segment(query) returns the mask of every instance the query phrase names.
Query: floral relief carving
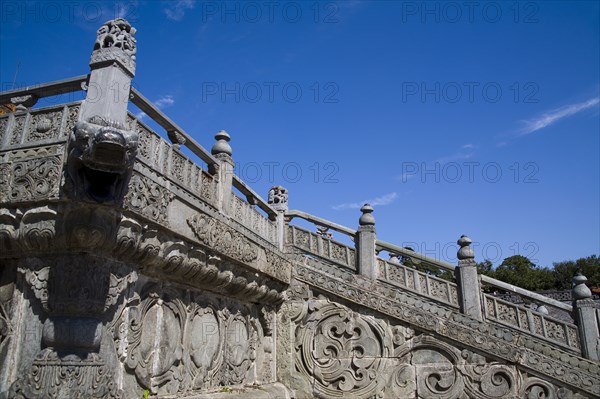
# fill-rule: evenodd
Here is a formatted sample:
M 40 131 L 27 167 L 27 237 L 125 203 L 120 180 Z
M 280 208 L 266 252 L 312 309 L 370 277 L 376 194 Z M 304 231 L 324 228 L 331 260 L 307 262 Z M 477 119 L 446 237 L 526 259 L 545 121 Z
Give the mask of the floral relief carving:
M 102 399 L 106 398 L 115 399 L 122 398 L 122 394 L 114 382 L 112 372 L 102 359 L 95 353 L 91 353 L 84 359 L 76 359 L 68 360 L 59 358 L 57 354 L 49 348 L 45 348 L 34 360 L 29 372 L 15 382 L 11 387 L 10 397 L 17 399 L 39 398 L 58 399 L 66 398 L 81 399 Z
M 80 109 L 80 105 L 79 104 L 68 107 L 66 123 L 65 124 L 65 128 L 61 135 L 61 136 L 68 137 L 74 129 L 77 122 Z
M 198 300 L 174 289 L 167 289 L 159 294 L 151 288 L 144 300 L 134 296 L 113 325 L 115 345 L 119 358 L 125 363 L 126 369 L 134 375 L 139 383 L 156 395 L 179 394 L 215 387 L 219 385 L 235 385 L 254 382 L 251 371 L 255 366 L 261 350 L 262 328 L 256 315 L 227 301 L 214 298 Z
M 398 319 L 423 331 L 429 331 L 453 341 L 479 350 L 509 362 L 521 364 L 525 367 L 535 370 L 570 386 L 577 387 L 595 395 L 600 395 L 600 380 L 598 376 L 600 368 L 589 362 L 555 348 L 551 349 L 540 340 L 527 334 L 485 322 L 480 322 L 458 313 L 443 305 L 436 304 L 420 299 L 418 295 L 391 287 L 363 287 L 356 277 L 349 280 L 343 280 L 328 273 L 319 271 L 311 266 L 295 262 L 293 277 L 323 292 L 328 292 L 357 304 L 370 307 L 374 310 Z
M 310 379 L 314 379 L 314 389 L 316 396 L 323 398 L 338 397 L 342 395 L 349 395 L 354 398 L 369 398 L 379 392 L 386 383 L 384 370 L 388 367 L 388 359 L 393 351 L 391 337 L 387 335 L 385 325 L 371 318 L 366 318 L 340 305 L 323 301 L 308 304 L 310 312 L 302 322 L 296 336 L 296 368 Z
M 153 136 L 148 129 L 139 123 L 136 124 L 136 129 L 138 133 L 138 154 L 147 160 L 151 159 L 151 154 L 153 140 Z
M 172 193 L 165 188 L 138 173 L 134 173 L 130 181 L 129 189 L 125 197 L 125 207 L 141 214 L 145 217 L 155 222 L 163 225 L 167 223 L 168 212 L 167 211 L 170 204 L 174 197 Z
M 215 251 L 231 257 L 242 262 L 251 262 L 257 259 L 258 255 L 258 250 L 255 244 L 251 242 L 240 233 L 213 218 L 203 214 L 198 214 L 187 220 L 188 224 L 197 238 L 205 245 Z
M 13 201 L 29 201 L 58 196 L 60 176 L 62 166 L 62 157 L 58 155 L 54 156 L 41 158 L 29 159 L 14 162 L 10 174 L 10 188 L 9 199 Z
M 278 367 L 282 368 L 280 376 L 298 392 L 302 392 L 309 397 L 332 398 L 382 398 L 386 399 L 409 398 L 436 399 L 472 398 L 481 399 L 522 398 L 584 398 L 565 387 L 560 388 L 550 383 L 530 376 L 513 365 L 495 361 L 468 349 L 460 349 L 431 335 L 415 333 L 412 328 L 389 324 L 380 319 L 359 314 L 344 306 L 324 299 L 311 300 L 298 300 L 287 303 L 281 309 L 279 323 L 281 327 L 278 338 L 279 348 Z M 295 354 L 291 360 L 287 358 L 287 348 L 293 348 Z M 565 369 L 559 366 L 558 373 L 566 373 Z M 297 373 L 288 368 L 291 363 Z
M 280 280 L 285 281 L 289 280 L 290 271 L 292 267 L 291 263 L 285 258 L 276 254 L 275 252 L 269 250 L 265 250 L 267 266 L 267 272 Z
M 186 185 L 184 179 L 186 160 L 184 157 L 177 153 L 174 149 L 171 153 L 171 174 L 176 180 L 179 184 Z
M 153 293 L 138 307 L 129 308 L 128 350 L 125 363 L 126 367 L 134 372 L 141 385 L 151 390 L 152 393 L 158 393 L 160 388 L 169 383 L 163 390 L 170 391 L 178 391 L 182 381 L 178 366 L 182 359 L 183 350 L 182 345 L 182 327 L 185 317 L 185 308 L 180 301 L 176 300 L 166 302 Z
M 7 163 L 2 163 L 4 164 L 0 164 L 0 203 L 8 201 L 10 190 L 10 185 L 9 185 L 11 178 L 12 174 L 12 170 L 11 165 Z
M 33 114 L 28 125 L 26 140 L 29 141 L 36 141 L 53 138 L 57 136 L 60 129 L 60 125 L 62 114 L 62 110 L 57 112 Z
M 8 128 L 9 117 L 7 116 L 3 117 L 0 117 L 0 144 L 2 143 L 6 134 L 7 126 Z
M 449 300 L 448 286 L 445 282 L 432 278 L 428 278 L 429 282 L 430 290 L 429 294 L 433 297 L 440 300 L 447 302 Z
M 497 316 L 498 320 L 499 320 L 511 325 L 518 326 L 516 312 L 517 314 L 517 308 L 510 305 L 499 302 L 497 302 L 498 315 Z
M 201 176 L 200 182 L 201 186 L 200 187 L 200 197 L 210 203 L 214 203 L 215 191 L 216 189 L 214 179 L 210 175 L 203 171 L 199 169 L 200 178 Z
M 14 121 L 12 125 L 12 132 L 10 142 L 11 145 L 15 145 L 19 144 L 21 140 L 21 136 L 24 129 L 25 121 L 27 117 L 27 115 L 19 115 L 14 118 Z

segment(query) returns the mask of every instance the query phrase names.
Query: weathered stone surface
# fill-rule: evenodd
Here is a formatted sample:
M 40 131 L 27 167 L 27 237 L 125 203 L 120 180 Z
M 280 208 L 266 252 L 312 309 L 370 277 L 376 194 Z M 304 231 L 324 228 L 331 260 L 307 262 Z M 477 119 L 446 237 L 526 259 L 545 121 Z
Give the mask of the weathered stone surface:
M 391 262 L 376 257 L 383 245 L 376 239 L 372 207 L 363 207 L 357 231 L 311 216 L 318 233 L 288 225 L 293 211 L 288 211 L 288 191 L 280 186 L 271 187 L 267 202 L 231 175 L 234 163 L 228 133 L 218 132 L 212 154 L 200 148 L 193 138 L 154 108 L 154 117 L 165 129 L 169 142 L 127 112 L 136 54 L 135 31 L 128 22 L 118 18 L 100 27 L 90 63 L 91 69 L 85 102 L 31 110 L 39 96 L 25 91 L 11 97 L 18 106 L 16 112 L 0 119 L 0 398 L 139 398 L 144 396 L 171 398 L 453 398 L 600 398 L 600 364 L 598 360 L 598 311 L 581 276 L 576 279 L 574 307 L 559 304 L 556 308 L 573 315 L 574 324 L 554 319 L 546 312 L 552 301 L 541 302 L 531 309 L 482 294 L 468 237 L 461 237 L 456 284 L 419 272 L 406 258 L 425 259 L 415 253 L 388 245 Z M 118 101 L 101 96 L 92 101 L 93 90 L 108 90 L 116 81 Z M 205 170 L 185 155 L 180 146 L 187 145 L 210 166 Z M 347 234 L 355 243 L 354 248 L 335 241 L 333 232 Z M 154 107 L 137 102 L 147 112 Z

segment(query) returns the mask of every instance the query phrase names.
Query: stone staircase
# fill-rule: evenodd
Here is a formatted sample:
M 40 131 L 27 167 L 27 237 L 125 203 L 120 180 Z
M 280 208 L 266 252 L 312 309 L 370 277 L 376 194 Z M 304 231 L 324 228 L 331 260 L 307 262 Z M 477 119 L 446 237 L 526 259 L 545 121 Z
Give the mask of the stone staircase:
M 273 187 L 265 200 L 234 174 L 229 133 L 218 132 L 210 152 L 129 84 L 136 70 L 134 31 L 125 19 L 106 22 L 98 31 L 88 75 L 0 93 L 0 104 L 13 111 L 0 117 L 0 398 L 327 398 L 600 398 L 599 313 L 583 276 L 575 276 L 572 306 L 478 274 L 468 236 L 458 239 L 458 265 L 452 265 L 377 239 L 372 206 L 363 206 L 356 230 L 288 207 L 288 191 L 282 186 Z M 84 90 L 86 100 L 36 109 L 39 99 Z M 165 131 L 156 132 L 127 109 L 132 103 Z M 426 273 L 423 265 L 448 271 L 454 278 L 448 281 Z M 521 297 L 524 303 L 515 304 L 488 293 L 490 289 Z M 315 226 L 314 231 L 298 226 L 298 219 Z M 355 244 L 346 246 L 339 235 Z M 114 102 L 114 95 L 130 100 Z M 103 45 L 123 41 L 119 47 Z

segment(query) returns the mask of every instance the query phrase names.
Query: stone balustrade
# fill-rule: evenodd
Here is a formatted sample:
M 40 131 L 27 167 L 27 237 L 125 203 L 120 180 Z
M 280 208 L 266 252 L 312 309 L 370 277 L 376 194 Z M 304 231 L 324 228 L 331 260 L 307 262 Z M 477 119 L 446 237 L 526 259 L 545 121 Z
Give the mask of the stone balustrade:
M 598 311 L 582 276 L 575 276 L 572 306 L 478 274 L 470 237 L 459 237 L 457 266 L 378 240 L 373 206 L 363 205 L 356 230 L 300 211 L 288 210 L 288 189 L 272 186 L 266 201 L 233 173 L 232 137 L 225 131 L 217 132 L 210 152 L 129 84 L 135 71 L 135 29 L 119 18 L 100 27 L 90 63 L 90 74 L 43 85 L 0 93 L 0 103 L 10 103 L 16 111 L 0 118 L 0 350 L 0 397 L 88 398 L 157 397 L 227 397 L 231 394 L 219 391 L 232 385 L 235 398 L 255 393 L 262 397 L 382 397 L 600 397 Z M 85 101 L 34 109 L 40 98 L 87 89 Z M 131 102 L 113 102 L 105 96 L 92 101 L 92 91 L 119 81 L 119 94 Z M 507 302 L 487 292 L 491 289 L 520 295 L 529 306 Z M 132 103 L 162 128 L 158 133 L 127 110 Z M 455 277 L 444 279 L 428 274 L 422 266 L 452 272 Z M 558 320 L 549 314 L 549 308 L 568 313 L 574 322 Z M 293 224 L 296 217 L 313 224 L 316 232 Z M 344 245 L 338 234 L 354 243 Z

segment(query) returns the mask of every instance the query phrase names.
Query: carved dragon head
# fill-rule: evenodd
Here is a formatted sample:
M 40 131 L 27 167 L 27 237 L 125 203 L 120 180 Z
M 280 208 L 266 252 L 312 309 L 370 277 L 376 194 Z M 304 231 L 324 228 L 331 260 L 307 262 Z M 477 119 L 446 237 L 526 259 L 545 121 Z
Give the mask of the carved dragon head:
M 102 203 L 111 203 L 120 204 L 126 192 L 137 152 L 138 137 L 136 132 L 126 130 L 123 126 L 117 123 L 95 115 L 88 122 L 82 121 L 77 123 L 71 135 L 68 157 L 67 172 L 73 186 L 74 195 L 79 199 L 92 200 Z

